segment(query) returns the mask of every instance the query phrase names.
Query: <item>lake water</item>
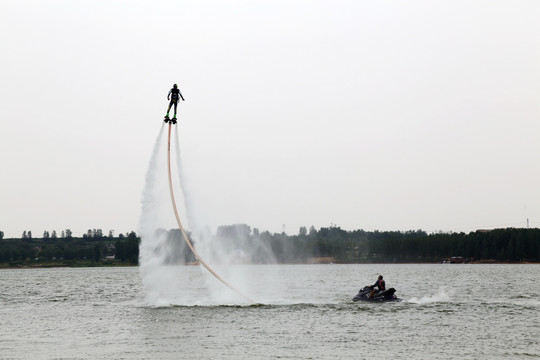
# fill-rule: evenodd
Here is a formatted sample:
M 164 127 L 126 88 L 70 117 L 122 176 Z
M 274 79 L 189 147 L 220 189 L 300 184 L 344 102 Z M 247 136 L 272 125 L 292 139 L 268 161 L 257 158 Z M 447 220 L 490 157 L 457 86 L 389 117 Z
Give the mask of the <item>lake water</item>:
M 175 276 L 160 299 L 163 306 L 151 305 L 142 285 L 138 268 L 73 268 L 0 270 L 0 359 L 339 359 L 489 359 L 540 358 L 540 265 L 300 265 L 238 266 L 235 272 L 246 274 L 241 287 L 259 304 L 248 305 L 239 300 L 235 306 L 234 296 L 220 305 L 207 288 L 208 280 L 198 266 L 171 267 Z M 383 274 L 388 287 L 395 287 L 401 303 L 353 303 L 351 299 L 361 286 L 374 283 L 379 273 Z

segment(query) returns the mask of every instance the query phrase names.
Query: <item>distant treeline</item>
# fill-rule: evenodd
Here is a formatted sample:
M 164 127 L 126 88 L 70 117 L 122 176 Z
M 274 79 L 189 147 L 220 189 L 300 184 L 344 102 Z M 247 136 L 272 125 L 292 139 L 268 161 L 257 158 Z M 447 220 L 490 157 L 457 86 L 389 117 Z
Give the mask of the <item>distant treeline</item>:
M 300 227 L 298 235 L 290 235 L 275 233 L 261 232 L 246 225 L 233 225 L 219 227 L 217 232 L 218 242 L 229 243 L 228 249 L 253 249 L 247 252 L 254 263 L 266 263 L 266 249 L 268 248 L 279 263 L 287 263 L 306 262 L 315 257 L 333 257 L 335 262 L 348 263 L 383 262 L 436 262 L 460 256 L 462 261 L 489 260 L 516 262 L 540 262 L 540 229 L 521 229 L 513 228 L 489 230 L 481 230 L 467 234 L 463 233 L 438 233 L 428 234 L 422 230 L 410 231 L 376 231 L 370 232 L 362 230 L 346 231 L 338 227 L 329 227 L 316 230 L 313 226 L 308 230 L 304 227 Z
M 339 263 L 437 262 L 456 257 L 463 261 L 540 262 L 540 229 L 519 229 L 515 228 L 484 230 L 468 233 L 438 233 L 428 234 L 422 230 L 408 231 L 366 231 L 362 230 L 346 231 L 337 226 L 318 229 L 301 227 L 297 235 L 263 232 L 244 224 L 219 226 L 215 235 L 206 234 L 213 238 L 211 249 L 206 249 L 214 259 L 235 263 L 301 263 L 312 262 L 314 258 L 330 258 Z M 63 231 L 60 237 L 46 232 L 39 238 L 34 238 L 30 232 L 24 232 L 22 238 L 4 239 L 0 230 L 0 263 L 16 266 L 40 262 L 52 262 L 71 265 L 75 262 L 102 264 L 138 264 L 140 238 L 133 232 L 115 237 L 111 231 L 106 237 L 99 229 L 95 229 L 80 237 L 73 237 L 70 230 Z M 165 236 L 162 250 L 165 254 L 163 261 L 168 264 L 183 264 L 196 261 L 194 257 L 182 238 L 180 230 L 158 230 L 155 236 Z
M 30 266 L 37 263 L 61 265 L 86 266 L 91 266 L 109 264 L 117 264 L 134 265 L 138 264 L 140 238 L 133 232 L 114 236 L 111 230 L 108 236 L 104 236 L 101 229 L 90 230 L 81 237 L 74 237 L 68 228 L 58 236 L 56 231 L 51 232 L 45 231 L 42 237 L 33 237 L 31 231 L 24 231 L 21 238 L 4 239 L 2 230 L 0 233 L 0 263 L 11 266 Z

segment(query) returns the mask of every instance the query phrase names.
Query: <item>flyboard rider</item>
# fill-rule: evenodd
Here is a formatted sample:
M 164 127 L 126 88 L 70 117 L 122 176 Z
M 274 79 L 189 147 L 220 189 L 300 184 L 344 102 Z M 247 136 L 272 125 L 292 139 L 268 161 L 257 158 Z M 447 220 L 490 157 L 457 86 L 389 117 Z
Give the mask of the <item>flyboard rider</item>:
M 167 113 L 165 117 L 165 122 L 169 121 L 169 113 L 171 109 L 171 108 L 174 104 L 174 116 L 171 120 L 171 122 L 176 123 L 177 109 L 178 102 L 180 98 L 184 101 L 185 101 L 179 89 L 178 88 L 177 84 L 174 84 L 172 89 L 169 92 L 167 98 L 170 102 L 168 108 Z

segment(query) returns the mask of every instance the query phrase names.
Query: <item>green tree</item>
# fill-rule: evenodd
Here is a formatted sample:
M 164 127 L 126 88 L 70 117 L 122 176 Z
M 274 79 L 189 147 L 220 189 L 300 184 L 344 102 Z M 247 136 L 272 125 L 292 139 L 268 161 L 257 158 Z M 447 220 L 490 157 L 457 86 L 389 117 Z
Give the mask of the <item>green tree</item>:
M 515 258 L 515 240 L 513 239 L 511 239 L 508 244 L 508 245 L 506 249 L 506 256 L 507 260 L 509 260 L 513 261 Z
M 313 225 L 312 225 L 309 230 L 309 237 L 312 238 L 316 238 L 317 236 L 317 231 Z
M 52 245 L 44 245 L 40 254 L 48 260 L 50 260 L 53 258 L 54 254 L 54 246 Z
M 527 256 L 526 249 L 526 240 L 521 234 L 517 234 L 516 238 L 515 253 L 515 260 L 520 261 L 524 260 Z
M 136 233 L 132 231 L 128 234 L 127 239 L 126 254 L 126 258 L 133 264 L 138 264 L 140 239 L 136 236 Z
M 122 261 L 126 261 L 127 257 L 126 250 L 126 242 L 120 239 L 115 242 L 115 258 Z
M 94 259 L 96 262 L 100 261 L 103 257 L 103 248 L 102 244 L 96 242 L 93 247 L 93 253 Z

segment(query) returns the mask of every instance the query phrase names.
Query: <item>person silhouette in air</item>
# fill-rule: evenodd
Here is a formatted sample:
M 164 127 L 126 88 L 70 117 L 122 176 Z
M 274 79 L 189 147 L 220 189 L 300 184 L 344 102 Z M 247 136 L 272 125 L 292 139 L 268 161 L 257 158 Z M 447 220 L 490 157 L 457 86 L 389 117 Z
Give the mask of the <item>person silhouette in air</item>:
M 180 98 L 184 101 L 185 101 L 179 89 L 178 88 L 177 84 L 174 84 L 172 89 L 169 92 L 167 98 L 170 101 L 165 119 L 169 119 L 169 113 L 171 109 L 171 108 L 174 104 L 174 115 L 173 120 L 176 120 L 177 112 L 177 107 L 179 99 Z

